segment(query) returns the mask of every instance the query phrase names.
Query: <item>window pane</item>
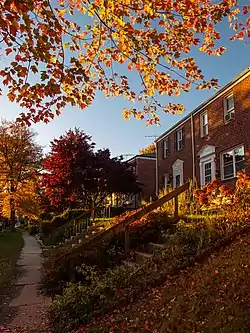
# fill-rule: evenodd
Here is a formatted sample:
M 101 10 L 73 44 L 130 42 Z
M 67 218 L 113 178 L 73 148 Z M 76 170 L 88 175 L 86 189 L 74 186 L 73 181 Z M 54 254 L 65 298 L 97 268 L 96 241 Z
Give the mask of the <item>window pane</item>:
M 223 155 L 223 161 L 224 173 L 224 177 L 225 179 L 234 177 L 234 173 L 233 158 L 233 151 L 231 151 L 224 154 Z
M 223 156 L 223 164 L 224 166 L 229 164 L 233 164 L 233 151 L 229 151 L 231 152 L 224 153 Z
M 245 168 L 245 161 L 243 160 L 235 163 L 237 164 L 235 165 L 236 169 L 236 173 L 240 171 L 243 171 Z
M 179 187 L 180 185 L 180 175 L 176 175 L 176 187 Z
M 231 97 L 227 98 L 226 103 L 227 101 L 227 110 L 230 110 L 234 108 L 234 101 L 233 96 L 229 96 Z
M 205 163 L 204 168 L 205 176 L 212 174 L 211 173 L 211 162 L 207 163 Z
M 207 135 L 208 133 L 208 124 L 207 124 L 203 126 L 203 136 Z
M 211 162 L 207 162 L 209 163 L 205 163 L 204 166 L 204 180 L 205 184 L 206 184 L 212 181 L 212 167 Z
M 203 126 L 207 124 L 208 122 L 208 118 L 207 113 L 204 113 L 202 116 L 202 120 Z
M 235 148 L 234 152 L 235 154 L 235 158 L 236 162 L 241 161 L 244 159 L 244 150 L 242 145 L 241 147 L 239 147 Z
M 245 165 L 244 164 L 244 147 L 242 146 L 235 148 L 234 152 L 235 154 L 235 164 L 236 174 L 239 170 L 240 171 L 244 170 Z
M 233 164 L 226 166 L 224 166 L 224 177 L 225 179 L 234 177 L 234 171 Z
M 204 178 L 205 182 L 205 185 L 211 182 L 212 180 L 212 179 L 211 175 L 205 176 L 205 180 Z

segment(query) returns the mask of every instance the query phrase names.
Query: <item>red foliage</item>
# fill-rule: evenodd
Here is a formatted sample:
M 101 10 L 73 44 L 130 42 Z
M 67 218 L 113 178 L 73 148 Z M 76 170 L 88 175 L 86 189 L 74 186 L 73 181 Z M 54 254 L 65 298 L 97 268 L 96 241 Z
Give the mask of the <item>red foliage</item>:
M 236 209 L 244 210 L 246 214 L 249 210 L 250 198 L 250 177 L 241 171 L 237 175 L 237 179 L 234 189 L 222 184 L 217 180 L 215 180 L 208 184 L 203 187 L 202 189 L 196 190 L 194 192 L 195 197 L 198 198 L 198 201 L 201 208 L 210 208 L 219 207 L 217 208 L 233 207 Z
M 119 193 L 130 194 L 138 192 L 139 188 L 136 182 L 136 178 L 129 165 L 116 158 L 111 158 L 109 149 L 105 149 L 94 152 L 94 144 L 90 140 L 91 138 L 82 131 L 75 129 L 74 131 L 70 130 L 64 135 L 52 142 L 51 152 L 43 163 L 44 171 L 42 175 L 41 184 L 45 191 L 45 195 L 49 198 L 51 205 L 66 208 L 78 205 L 83 205 L 87 208 L 96 207 L 101 204 L 107 196 L 113 193 Z

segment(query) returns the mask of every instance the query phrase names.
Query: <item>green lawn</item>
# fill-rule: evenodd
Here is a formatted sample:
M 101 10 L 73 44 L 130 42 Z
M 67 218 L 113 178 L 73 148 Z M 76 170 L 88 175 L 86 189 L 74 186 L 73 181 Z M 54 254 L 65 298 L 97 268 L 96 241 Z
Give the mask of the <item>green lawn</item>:
M 23 246 L 23 238 L 21 232 L 15 232 L 5 231 L 0 234 L 0 292 L 2 287 L 7 286 L 10 281 L 11 277 L 15 274 L 16 268 L 16 263 L 19 258 L 21 250 Z

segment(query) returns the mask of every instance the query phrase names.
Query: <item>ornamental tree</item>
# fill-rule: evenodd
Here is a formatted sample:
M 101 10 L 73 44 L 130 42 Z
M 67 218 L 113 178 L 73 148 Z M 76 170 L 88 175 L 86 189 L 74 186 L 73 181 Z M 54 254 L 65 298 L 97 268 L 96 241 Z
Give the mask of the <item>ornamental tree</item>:
M 221 56 L 225 50 L 217 27 L 220 22 L 227 21 L 232 31 L 230 39 L 244 39 L 250 36 L 250 19 L 248 15 L 249 6 L 241 6 L 238 0 L 204 0 L 200 1 L 186 0 L 153 1 L 149 0 L 61 0 L 57 1 L 43 0 L 22 1 L 18 0 L 0 0 L 0 42 L 5 54 L 5 61 L 0 63 L 0 75 L 5 86 L 9 100 L 18 103 L 27 110 L 20 114 L 20 119 L 28 124 L 42 120 L 48 122 L 55 114 L 59 115 L 67 103 L 84 109 L 94 101 L 97 91 L 103 92 L 106 97 L 124 96 L 126 100 L 142 104 L 141 108 L 130 107 L 123 110 L 126 119 L 132 116 L 146 120 L 148 124 L 159 123 L 159 111 L 175 113 L 184 111 L 184 106 L 170 100 L 162 104 L 160 95 L 177 96 L 184 91 L 189 91 L 193 84 L 198 90 L 219 86 L 215 78 L 205 78 L 195 60 L 189 53 L 195 49 L 208 55 Z M 132 71 L 137 74 L 141 84 L 135 91 L 127 71 Z
M 79 194 L 80 185 L 87 172 L 89 167 L 92 163 L 94 143 L 91 141 L 91 137 L 87 135 L 82 131 L 78 129 L 74 129 L 67 132 L 58 139 L 54 139 L 51 143 L 51 150 L 47 157 L 44 160 L 42 164 L 43 169 L 41 177 L 41 186 L 44 191 L 44 193 L 49 199 L 51 205 L 59 210 L 66 208 L 70 208 L 82 202 L 82 193 Z
M 17 122 L 2 121 L 0 125 L 0 191 L 8 194 L 10 209 L 11 226 L 14 227 L 16 206 L 15 199 L 17 195 L 17 191 L 26 186 L 26 183 L 36 179 L 36 174 L 39 168 L 42 154 L 42 147 L 36 143 L 36 133 L 26 127 L 22 126 Z
M 140 192 L 140 188 L 137 182 L 136 177 L 131 167 L 127 162 L 123 162 L 121 158 L 111 158 L 109 149 L 102 149 L 104 150 L 99 150 L 94 154 L 93 165 L 89 170 L 89 177 L 84 179 L 83 182 L 82 187 L 85 198 L 86 205 L 95 209 L 102 205 L 106 198 L 114 193 L 117 194 L 134 194 Z
M 115 158 L 111 158 L 109 149 L 105 149 L 94 152 L 94 144 L 89 136 L 79 129 L 69 131 L 58 139 L 55 139 L 51 144 L 51 151 L 47 157 L 43 162 L 43 171 L 41 179 L 41 185 L 52 206 L 56 207 L 60 210 L 77 206 L 94 209 L 100 206 L 108 195 L 115 193 L 135 193 L 140 190 L 136 182 L 136 178 L 130 167 L 120 159 Z

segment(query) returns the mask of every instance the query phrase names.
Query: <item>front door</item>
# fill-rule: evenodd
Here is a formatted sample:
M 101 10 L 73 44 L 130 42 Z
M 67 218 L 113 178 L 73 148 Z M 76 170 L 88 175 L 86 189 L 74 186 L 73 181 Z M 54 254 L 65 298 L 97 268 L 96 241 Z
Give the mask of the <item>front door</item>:
M 173 165 L 172 167 L 173 169 L 173 187 L 175 188 L 180 186 L 183 185 L 184 178 L 183 175 L 183 161 L 178 159 Z
M 215 177 L 215 165 L 213 157 L 205 160 L 201 160 L 200 167 L 201 181 L 201 185 L 203 186 L 211 182 Z
M 179 174 L 178 173 L 175 177 L 175 187 L 179 187 L 181 183 L 181 175 Z

